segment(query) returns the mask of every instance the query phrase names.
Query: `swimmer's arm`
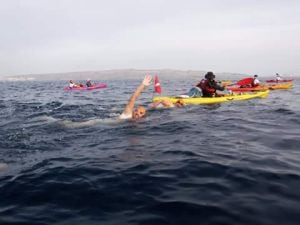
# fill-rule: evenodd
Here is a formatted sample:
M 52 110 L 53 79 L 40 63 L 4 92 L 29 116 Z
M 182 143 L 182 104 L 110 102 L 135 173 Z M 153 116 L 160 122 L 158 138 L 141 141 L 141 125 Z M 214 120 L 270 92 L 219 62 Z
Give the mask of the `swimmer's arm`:
M 174 107 L 174 105 L 171 101 L 164 99 L 160 100 L 159 100 L 152 103 L 152 108 L 156 108 L 158 105 L 162 104 L 162 106 L 166 108 L 170 108 Z
M 170 101 L 164 99 L 164 100 L 161 101 L 162 105 L 167 108 L 175 107 L 174 106 L 174 104 Z
M 158 101 L 154 101 L 151 105 L 151 108 L 155 108 L 158 107 L 158 104 L 159 106 L 162 101 L 160 100 L 156 100 Z
M 150 75 L 146 75 L 143 81 L 137 88 L 130 98 L 123 112 L 123 114 L 132 114 L 132 110 L 133 112 L 135 102 L 141 93 L 144 89 L 146 87 L 150 85 L 152 80 L 152 76 Z

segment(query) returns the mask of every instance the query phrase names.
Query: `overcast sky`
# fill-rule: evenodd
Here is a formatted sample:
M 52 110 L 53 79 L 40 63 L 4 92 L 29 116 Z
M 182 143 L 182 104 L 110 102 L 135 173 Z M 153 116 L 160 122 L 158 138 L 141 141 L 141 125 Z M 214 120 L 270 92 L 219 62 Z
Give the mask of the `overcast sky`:
M 255 74 L 266 76 L 278 73 L 296 76 L 300 76 L 300 0 L 294 0 L 118 0 L 0 0 L 0 76 L 41 73 L 84 71 L 133 68 L 138 69 L 157 69 L 168 68 L 172 69 L 211 70 L 215 72 L 233 72 Z

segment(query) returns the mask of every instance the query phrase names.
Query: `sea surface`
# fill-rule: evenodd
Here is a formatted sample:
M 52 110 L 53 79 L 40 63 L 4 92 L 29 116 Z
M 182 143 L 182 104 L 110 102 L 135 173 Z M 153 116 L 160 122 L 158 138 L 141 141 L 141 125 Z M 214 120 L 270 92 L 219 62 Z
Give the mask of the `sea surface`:
M 295 81 L 293 89 L 272 91 L 268 98 L 230 102 L 214 105 L 198 105 L 175 109 L 149 110 L 147 118 L 136 121 L 122 121 L 117 119 L 133 91 L 141 81 L 142 80 L 119 80 L 97 81 L 107 83 L 107 88 L 88 91 L 63 91 L 68 81 L 51 81 L 1 82 L 0 97 L 0 224 L 58 225 L 137 225 L 186 225 L 213 224 L 232 225 L 236 224 L 263 225 L 300 225 L 300 100 L 299 79 Z M 164 95 L 173 95 L 185 93 L 196 82 L 177 79 L 160 80 Z M 140 97 L 137 104 L 149 105 L 153 96 L 153 84 Z

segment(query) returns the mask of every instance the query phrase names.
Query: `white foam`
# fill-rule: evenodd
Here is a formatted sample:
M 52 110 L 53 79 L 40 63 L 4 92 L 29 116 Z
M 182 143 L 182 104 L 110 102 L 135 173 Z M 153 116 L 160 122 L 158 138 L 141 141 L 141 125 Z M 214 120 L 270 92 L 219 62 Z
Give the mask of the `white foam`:
M 101 124 L 111 125 L 119 123 L 123 121 L 117 118 L 119 117 L 115 117 L 115 118 L 96 119 L 92 119 L 85 121 L 76 122 L 68 120 L 65 120 L 59 121 L 64 127 L 69 128 L 79 128 L 90 127 L 95 126 Z
M 44 122 L 48 123 L 46 122 L 50 123 L 58 121 L 58 119 L 48 116 L 40 116 L 38 117 L 33 118 L 29 121 L 34 122 Z
M 84 121 L 78 121 L 64 120 L 58 119 L 48 116 L 42 116 L 31 119 L 30 121 L 31 125 L 33 123 L 39 123 L 37 124 L 46 123 L 56 123 L 60 124 L 64 127 L 69 128 L 80 128 L 96 126 L 96 125 L 103 124 L 109 125 L 110 124 L 118 124 L 122 122 L 123 121 L 119 119 L 120 113 L 110 113 L 109 118 L 100 119 L 96 118 L 91 119 Z

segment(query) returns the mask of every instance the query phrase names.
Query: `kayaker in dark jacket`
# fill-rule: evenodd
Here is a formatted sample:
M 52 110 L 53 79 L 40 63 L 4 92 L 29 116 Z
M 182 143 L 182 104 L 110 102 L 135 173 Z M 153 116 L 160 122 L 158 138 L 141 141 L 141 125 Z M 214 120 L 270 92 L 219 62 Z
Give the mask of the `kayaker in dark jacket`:
M 215 75 L 212 73 L 214 72 L 207 72 L 206 76 L 205 74 L 205 79 L 202 79 L 197 85 L 197 87 L 201 88 L 202 92 L 202 96 L 204 97 L 208 97 L 219 96 L 221 96 L 216 93 L 217 90 L 224 91 L 225 87 L 222 86 L 218 84 L 217 83 L 215 80 Z
M 87 79 L 86 86 L 89 87 L 93 86 L 93 85 L 90 79 Z

